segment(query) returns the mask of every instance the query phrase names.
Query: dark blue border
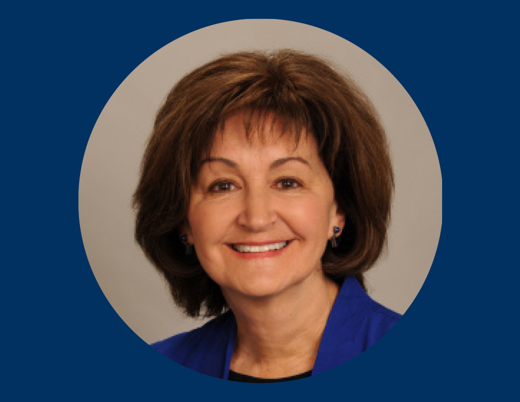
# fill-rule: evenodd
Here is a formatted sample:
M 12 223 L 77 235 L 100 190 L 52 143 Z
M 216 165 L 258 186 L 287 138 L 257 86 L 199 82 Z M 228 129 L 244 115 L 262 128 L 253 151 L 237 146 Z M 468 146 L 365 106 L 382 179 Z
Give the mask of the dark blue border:
M 518 223 L 516 185 L 511 173 L 517 172 L 518 125 L 511 119 L 518 114 L 518 29 L 514 10 L 498 1 L 486 7 L 475 3 L 361 2 L 336 4 L 324 1 L 317 3 L 245 2 L 200 4 L 97 2 L 82 3 L 34 2 L 2 7 L 2 108 L 3 226 L 2 243 L 7 255 L 2 264 L 3 358 L 2 392 L 11 400 L 185 400 L 266 400 L 284 398 L 366 400 L 500 400 L 512 393 L 518 370 L 508 370 L 508 361 L 519 361 L 516 321 L 516 285 L 518 262 L 509 252 L 517 249 L 518 236 L 512 229 Z M 399 324 L 386 337 L 352 363 L 319 376 L 294 383 L 265 385 L 231 384 L 202 376 L 171 363 L 143 343 L 120 319 L 103 296 L 92 274 L 82 244 L 77 211 L 78 183 L 83 153 L 100 111 L 123 79 L 153 52 L 182 35 L 215 23 L 248 18 L 286 19 L 313 25 L 344 37 L 374 56 L 399 80 L 420 108 L 436 144 L 443 176 L 443 230 L 433 268 L 419 296 Z

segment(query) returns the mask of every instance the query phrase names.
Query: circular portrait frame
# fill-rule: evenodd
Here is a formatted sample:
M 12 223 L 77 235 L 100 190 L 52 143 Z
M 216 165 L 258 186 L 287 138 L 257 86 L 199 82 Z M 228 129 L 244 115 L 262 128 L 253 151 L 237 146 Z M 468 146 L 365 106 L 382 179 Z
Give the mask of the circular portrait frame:
M 79 217 L 84 246 L 94 275 L 106 298 L 125 323 L 145 342 L 151 343 L 202 325 L 205 320 L 187 318 L 173 303 L 166 283 L 146 258 L 134 240 L 134 226 L 135 214 L 132 208 L 132 196 L 138 183 L 140 164 L 156 113 L 174 84 L 195 68 L 223 54 L 241 51 L 275 51 L 281 49 L 292 49 L 312 54 L 327 60 L 338 70 L 352 77 L 374 104 L 387 135 L 395 176 L 395 190 L 387 248 L 374 267 L 366 274 L 368 293 L 373 299 L 402 315 L 409 308 L 425 281 L 435 256 L 442 225 L 442 177 L 435 146 L 425 121 L 413 100 L 394 76 L 373 57 L 345 39 L 318 28 L 290 21 L 258 19 L 226 22 L 197 30 L 168 44 L 143 61 L 120 85 L 106 104 L 92 132 L 84 155 L 79 186 Z

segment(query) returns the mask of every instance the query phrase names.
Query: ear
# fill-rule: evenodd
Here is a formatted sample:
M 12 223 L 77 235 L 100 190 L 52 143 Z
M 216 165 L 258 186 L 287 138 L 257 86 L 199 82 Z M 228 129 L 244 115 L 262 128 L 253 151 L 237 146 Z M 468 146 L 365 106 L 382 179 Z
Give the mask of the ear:
M 338 235 L 341 235 L 343 232 L 345 224 L 345 213 L 340 210 L 339 209 L 336 202 L 334 202 L 333 206 L 332 215 L 330 220 L 331 226 L 329 230 L 329 233 L 333 233 L 333 230 L 335 226 L 339 227 L 340 231 Z
M 191 244 L 193 244 L 193 240 L 191 228 L 187 222 L 184 222 L 179 228 L 179 237 L 181 237 L 184 235 L 188 236 L 187 237 L 187 242 Z

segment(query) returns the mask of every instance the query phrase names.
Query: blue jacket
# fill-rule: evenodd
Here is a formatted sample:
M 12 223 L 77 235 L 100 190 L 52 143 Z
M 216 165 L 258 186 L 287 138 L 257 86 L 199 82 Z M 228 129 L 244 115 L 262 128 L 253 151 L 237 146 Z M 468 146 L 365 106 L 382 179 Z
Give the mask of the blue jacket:
M 384 335 L 398 321 L 401 316 L 377 303 L 368 296 L 354 277 L 348 277 L 344 281 L 330 314 L 324 331 L 312 373 L 316 375 L 331 369 L 353 358 L 368 348 Z M 197 329 L 168 338 L 151 345 L 158 351 L 172 360 L 184 366 L 204 374 L 218 378 L 227 379 L 233 350 L 234 340 L 236 332 L 236 323 L 232 312 L 227 312 Z

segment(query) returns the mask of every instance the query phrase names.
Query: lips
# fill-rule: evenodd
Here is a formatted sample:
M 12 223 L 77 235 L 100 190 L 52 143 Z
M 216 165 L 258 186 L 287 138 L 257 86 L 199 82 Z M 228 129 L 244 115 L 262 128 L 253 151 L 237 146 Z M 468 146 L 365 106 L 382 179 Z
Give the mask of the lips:
M 280 250 L 287 246 L 290 243 L 287 241 L 280 242 L 276 242 L 267 244 L 258 245 L 250 244 L 231 244 L 231 248 L 238 252 L 243 253 L 262 253 Z

